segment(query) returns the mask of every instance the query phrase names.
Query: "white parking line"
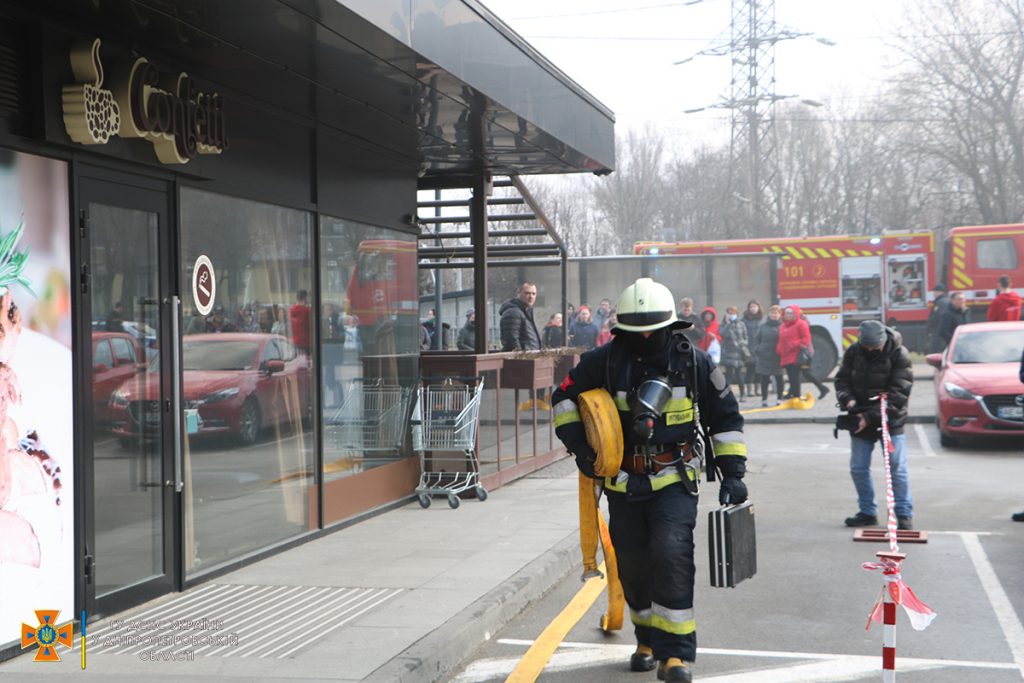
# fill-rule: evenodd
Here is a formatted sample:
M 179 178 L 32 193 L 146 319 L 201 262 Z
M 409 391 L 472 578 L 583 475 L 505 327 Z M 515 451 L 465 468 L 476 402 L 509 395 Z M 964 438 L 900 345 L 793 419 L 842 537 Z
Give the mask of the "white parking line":
M 966 548 L 996 616 L 1015 663 L 1024 679 L 1024 627 L 990 563 L 977 535 L 973 534 L 962 534 L 961 538 Z
M 914 426 L 917 436 L 926 457 L 936 457 L 936 454 L 929 441 L 924 428 L 920 423 L 915 423 Z
M 820 683 L 847 681 L 876 673 L 881 670 L 881 657 L 844 654 L 699 648 L 697 653 L 704 656 L 719 656 L 802 660 L 787 666 L 768 666 L 758 669 L 700 678 L 703 681 L 726 683 Z M 569 642 L 564 642 L 545 668 L 545 672 L 568 671 L 625 662 L 634 649 L 633 645 Z M 474 662 L 461 674 L 452 679 L 452 683 L 477 683 L 504 678 L 518 662 L 518 657 L 487 658 Z M 898 661 L 901 672 L 948 668 L 1015 670 L 1015 663 L 899 657 Z M 521 639 L 498 639 L 498 644 L 529 647 L 534 641 Z

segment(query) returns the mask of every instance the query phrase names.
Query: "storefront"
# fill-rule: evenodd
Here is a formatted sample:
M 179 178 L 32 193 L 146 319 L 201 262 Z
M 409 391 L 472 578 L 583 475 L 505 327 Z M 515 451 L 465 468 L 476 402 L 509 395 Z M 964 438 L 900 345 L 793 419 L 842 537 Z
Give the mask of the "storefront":
M 604 172 L 614 164 L 611 114 L 475 2 L 256 0 L 249 2 L 42 0 L 0 3 L 0 282 L 5 292 L 0 320 L 0 410 L 5 443 L 0 451 L 0 659 L 14 655 L 21 625 L 39 609 L 60 609 L 62 618 L 107 615 L 305 540 L 409 497 L 420 471 L 403 428 L 395 443 L 356 452 L 337 425 L 353 382 L 381 382 L 413 391 L 419 374 L 416 189 L 500 173 Z

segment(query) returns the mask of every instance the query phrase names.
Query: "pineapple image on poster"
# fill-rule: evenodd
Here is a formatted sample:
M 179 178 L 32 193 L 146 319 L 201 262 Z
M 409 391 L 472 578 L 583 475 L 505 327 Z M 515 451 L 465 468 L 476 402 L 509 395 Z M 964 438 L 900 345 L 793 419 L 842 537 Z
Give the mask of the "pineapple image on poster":
M 68 614 L 73 610 L 73 438 L 69 236 L 67 172 L 66 163 L 0 149 L 0 648 L 20 637 L 20 622 L 30 621 L 36 609 L 58 609 Z

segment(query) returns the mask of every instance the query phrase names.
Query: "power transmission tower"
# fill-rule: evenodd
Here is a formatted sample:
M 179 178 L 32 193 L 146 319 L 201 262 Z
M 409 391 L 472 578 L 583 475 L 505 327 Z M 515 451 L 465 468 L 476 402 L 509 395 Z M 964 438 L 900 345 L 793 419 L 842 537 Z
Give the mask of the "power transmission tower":
M 777 43 L 813 34 L 777 27 L 775 19 L 775 0 L 731 0 L 730 34 L 727 41 L 721 41 L 676 64 L 686 63 L 698 55 L 731 56 L 731 80 L 728 98 L 712 105 L 685 111 L 690 114 L 710 108 L 722 108 L 731 110 L 730 168 L 728 201 L 734 209 L 727 214 L 736 217 L 733 224 L 726 226 L 726 237 L 763 234 L 771 222 L 770 209 L 774 201 L 773 185 L 777 170 L 774 118 L 775 102 L 797 96 L 777 94 L 775 88 L 775 47 Z M 821 106 L 818 102 L 803 100 L 806 105 Z M 818 42 L 831 45 L 831 41 L 819 37 Z
M 768 204 L 776 165 L 774 128 L 775 76 L 774 36 L 775 32 L 775 0 L 732 0 L 730 33 L 731 79 L 730 90 L 731 128 L 730 199 L 736 209 L 731 215 L 744 217 L 740 225 L 730 226 L 730 233 L 763 234 L 766 222 L 765 209 Z

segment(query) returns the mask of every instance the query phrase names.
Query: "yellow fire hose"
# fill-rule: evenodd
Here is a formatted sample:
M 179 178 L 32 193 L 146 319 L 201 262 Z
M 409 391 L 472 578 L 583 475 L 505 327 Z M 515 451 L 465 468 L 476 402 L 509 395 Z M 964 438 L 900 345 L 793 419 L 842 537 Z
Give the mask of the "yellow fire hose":
M 743 415 L 755 413 L 784 410 L 788 409 L 805 410 L 813 408 L 816 402 L 812 394 L 809 392 L 800 397 L 795 397 L 784 401 L 775 406 L 770 407 L 754 408 L 740 411 Z
M 605 632 L 622 629 L 624 612 L 624 597 L 622 587 L 618 577 L 615 553 L 607 526 L 598 506 L 598 496 L 601 484 L 580 472 L 579 486 L 580 539 L 584 570 L 583 580 L 601 576 L 596 559 L 599 539 L 603 548 L 608 587 L 608 611 L 602 616 L 600 626 Z M 603 389 L 595 389 L 582 393 L 579 397 L 580 416 L 584 426 L 587 440 L 597 455 L 594 468 L 596 474 L 600 476 L 616 476 L 621 466 L 624 444 L 618 411 L 610 395 Z

